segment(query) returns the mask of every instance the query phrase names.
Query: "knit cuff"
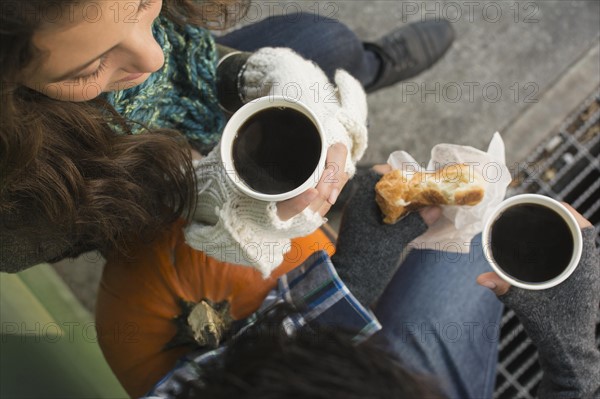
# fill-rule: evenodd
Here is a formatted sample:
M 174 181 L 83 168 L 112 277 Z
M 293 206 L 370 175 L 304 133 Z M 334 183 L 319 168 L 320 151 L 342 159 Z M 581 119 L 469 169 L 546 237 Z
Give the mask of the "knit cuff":
M 235 241 L 240 243 L 246 259 L 266 277 L 277 267 L 282 263 L 284 255 L 291 249 L 291 239 L 308 235 L 315 231 L 324 223 L 324 219 L 317 213 L 307 209 L 290 219 L 283 222 L 277 215 L 277 207 L 275 202 L 268 202 L 258 201 L 245 196 L 237 196 L 225 204 L 219 214 L 219 219 L 223 221 L 223 227 Z
M 312 211 L 308 207 L 300 213 L 293 217 L 285 221 L 280 219 L 277 213 L 277 203 L 272 202 L 267 209 L 267 214 L 269 221 L 267 228 L 272 229 L 273 234 L 291 238 L 303 237 L 312 233 L 324 224 L 326 220 L 317 212 Z
M 219 159 L 219 146 L 206 157 L 199 161 L 194 162 L 198 186 L 197 203 L 192 222 L 185 230 L 186 240 L 191 247 L 203 251 L 219 260 L 231 263 L 253 266 L 266 276 L 283 261 L 284 254 L 291 249 L 290 239 L 305 236 L 313 232 L 324 223 L 324 219 L 318 214 L 307 209 L 289 220 L 283 221 L 278 217 L 276 203 L 257 200 L 242 193 L 232 183 Z
M 266 277 L 283 262 L 284 256 L 291 248 L 291 238 L 306 236 L 320 227 L 323 223 L 323 219 L 320 215 L 306 211 L 283 223 L 277 216 L 274 203 L 256 201 L 242 206 L 239 202 L 234 203 L 228 202 L 217 212 L 217 222 L 213 224 L 207 224 L 196 221 L 189 224 L 185 230 L 186 241 L 191 247 L 204 252 L 208 255 L 224 262 L 253 267 L 257 269 Z

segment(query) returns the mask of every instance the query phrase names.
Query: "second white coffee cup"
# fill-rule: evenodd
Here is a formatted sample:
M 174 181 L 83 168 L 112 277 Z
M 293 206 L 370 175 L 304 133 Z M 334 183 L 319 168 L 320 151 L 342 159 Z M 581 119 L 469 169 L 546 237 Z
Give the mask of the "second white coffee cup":
M 502 279 L 515 286 L 531 290 L 539 290 L 553 287 L 563 282 L 575 271 L 582 253 L 582 235 L 576 219 L 562 204 L 551 198 L 536 194 L 523 194 L 506 199 L 496 207 L 484 226 L 482 237 L 484 254 L 494 270 Z

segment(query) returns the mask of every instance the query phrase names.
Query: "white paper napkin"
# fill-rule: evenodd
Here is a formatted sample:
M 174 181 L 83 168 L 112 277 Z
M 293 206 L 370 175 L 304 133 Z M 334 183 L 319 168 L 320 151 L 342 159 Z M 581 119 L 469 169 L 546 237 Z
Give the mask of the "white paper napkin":
M 426 170 L 433 171 L 450 164 L 464 163 L 471 167 L 482 176 L 485 183 L 485 194 L 483 200 L 475 206 L 443 206 L 443 213 L 439 220 L 422 235 L 418 237 L 411 243 L 411 247 L 465 253 L 469 252 L 470 244 L 473 237 L 482 231 L 484 223 L 492 211 L 505 197 L 507 188 L 512 179 L 508 168 L 505 163 L 505 146 L 500 134 L 496 132 L 493 137 L 486 152 L 471 147 L 451 144 L 439 144 L 432 148 L 430 160 Z M 396 151 L 389 156 L 388 163 L 395 169 L 400 169 L 406 177 L 424 170 L 411 155 L 403 151 Z

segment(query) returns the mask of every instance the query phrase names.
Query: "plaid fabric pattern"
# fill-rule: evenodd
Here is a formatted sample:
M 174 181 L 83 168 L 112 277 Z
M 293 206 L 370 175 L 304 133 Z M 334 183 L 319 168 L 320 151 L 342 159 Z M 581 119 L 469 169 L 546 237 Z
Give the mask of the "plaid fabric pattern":
M 327 253 L 322 250 L 313 254 L 302 265 L 283 276 L 278 281 L 278 287 L 267 296 L 259 313 L 274 304 L 283 301 L 293 306 L 299 312 L 292 315 L 286 319 L 285 326 L 289 334 L 308 325 L 317 331 L 319 327 L 339 328 L 355 334 L 354 339 L 357 343 L 369 337 L 382 328 L 373 314 L 358 302 L 339 277 Z
M 243 327 L 239 330 L 238 335 L 255 323 L 258 318 L 280 303 L 286 303 L 297 309 L 298 313 L 288 316 L 284 321 L 285 330 L 289 335 L 308 327 L 317 333 L 320 327 L 338 328 L 354 334 L 354 342 L 359 343 L 380 330 L 381 326 L 373 314 L 358 302 L 339 277 L 326 251 L 318 251 L 313 254 L 300 266 L 279 278 L 277 287 L 270 292 L 257 312 L 243 321 Z M 224 347 L 209 351 L 195 351 L 183 357 L 174 369 L 161 380 L 145 398 L 148 399 L 171 398 L 181 393 L 186 384 L 199 379 L 202 373 L 202 366 L 215 359 L 224 351 Z

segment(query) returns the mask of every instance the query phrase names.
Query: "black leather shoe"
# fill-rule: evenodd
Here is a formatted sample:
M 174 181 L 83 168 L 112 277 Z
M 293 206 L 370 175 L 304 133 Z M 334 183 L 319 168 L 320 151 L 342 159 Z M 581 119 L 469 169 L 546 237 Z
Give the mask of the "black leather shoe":
M 382 66 L 378 75 L 374 82 L 364 89 L 369 93 L 415 76 L 429 68 L 439 60 L 448 49 L 454 40 L 454 31 L 450 23 L 444 19 L 439 21 L 426 21 L 409 24 L 389 33 L 374 43 L 364 42 L 365 49 L 372 51 L 379 55 L 382 60 Z

